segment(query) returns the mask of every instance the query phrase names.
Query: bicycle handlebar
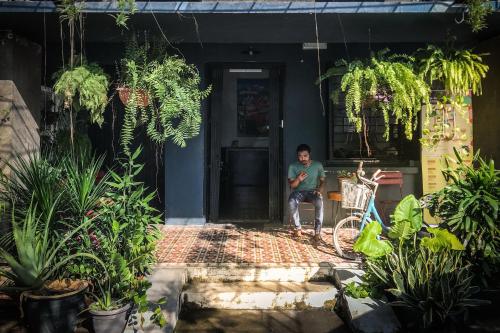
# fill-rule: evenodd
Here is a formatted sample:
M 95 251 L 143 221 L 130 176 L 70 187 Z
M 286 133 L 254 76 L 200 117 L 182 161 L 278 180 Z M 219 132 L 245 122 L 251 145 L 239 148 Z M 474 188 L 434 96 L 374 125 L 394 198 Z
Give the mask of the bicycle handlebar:
M 377 180 L 383 177 L 384 176 L 377 178 L 381 171 L 381 169 L 379 169 L 372 175 L 371 179 L 368 179 L 363 176 L 365 176 L 365 172 L 362 167 L 363 167 L 363 161 L 360 161 L 358 167 L 356 174 L 359 180 L 360 180 L 363 182 L 376 186 L 378 186 Z

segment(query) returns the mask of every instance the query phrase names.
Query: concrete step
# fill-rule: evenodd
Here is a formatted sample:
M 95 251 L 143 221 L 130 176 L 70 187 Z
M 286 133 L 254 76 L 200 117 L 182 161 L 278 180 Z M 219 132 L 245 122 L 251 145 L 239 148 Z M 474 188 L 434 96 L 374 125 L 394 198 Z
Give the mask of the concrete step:
M 369 297 L 356 299 L 347 295 L 343 291 L 339 298 L 339 306 L 346 315 L 346 320 L 349 324 L 354 332 L 367 333 L 395 333 L 401 331 L 401 324 L 394 313 L 392 308 L 385 297 L 381 299 L 373 299 Z M 365 271 L 354 269 L 336 269 L 334 277 L 337 285 L 345 288 L 348 283 L 353 282 L 357 284 L 363 283 L 361 279 Z
M 337 289 L 330 283 L 324 282 L 239 282 L 213 283 L 191 283 L 182 293 L 183 306 L 190 306 L 194 308 L 233 309 L 297 309 L 324 308 L 331 309 L 335 303 L 335 298 L 337 294 Z
M 323 280 L 330 278 L 334 274 L 334 270 L 340 267 L 358 267 L 358 264 L 347 263 L 342 265 L 325 262 L 319 263 L 310 263 L 282 264 L 271 263 L 269 264 L 224 263 L 210 264 L 170 264 L 163 263 L 158 265 L 158 267 L 168 269 L 174 268 L 178 269 L 182 268 L 186 270 L 188 281 L 207 282 L 255 281 L 301 282 Z
M 178 322 L 175 333 L 210 333 L 219 332 L 246 333 L 250 332 L 255 333 L 329 333 L 333 332 L 338 333 L 350 333 L 351 331 L 335 313 L 331 311 L 315 310 L 307 310 L 303 311 L 287 310 L 276 311 L 272 310 L 222 310 L 205 309 L 197 311 L 182 311 Z

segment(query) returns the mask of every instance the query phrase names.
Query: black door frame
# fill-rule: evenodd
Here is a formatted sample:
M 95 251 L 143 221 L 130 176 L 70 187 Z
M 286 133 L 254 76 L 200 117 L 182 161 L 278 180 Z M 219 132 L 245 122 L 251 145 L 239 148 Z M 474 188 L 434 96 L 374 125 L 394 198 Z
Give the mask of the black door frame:
M 283 183 L 282 175 L 283 165 L 283 106 L 283 87 L 285 71 L 284 63 L 254 62 L 221 62 L 206 64 L 208 83 L 212 85 L 212 93 L 210 97 L 205 125 L 205 182 L 204 205 L 205 215 L 210 222 L 219 222 L 220 180 L 220 137 L 216 130 L 220 114 L 212 110 L 221 110 L 222 102 L 222 82 L 224 69 L 232 68 L 253 69 L 260 68 L 269 70 L 271 82 L 272 104 L 277 106 L 277 112 L 271 112 L 270 117 L 269 152 L 269 221 L 282 223 Z

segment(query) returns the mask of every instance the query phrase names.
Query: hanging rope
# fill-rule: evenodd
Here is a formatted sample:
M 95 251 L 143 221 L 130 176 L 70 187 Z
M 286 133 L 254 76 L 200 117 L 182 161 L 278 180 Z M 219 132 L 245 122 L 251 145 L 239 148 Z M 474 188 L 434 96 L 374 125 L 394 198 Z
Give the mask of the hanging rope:
M 43 43 L 44 53 L 44 69 L 43 80 L 43 84 L 46 89 L 47 85 L 46 83 L 47 67 L 47 44 L 46 23 L 46 13 L 44 9 L 43 14 L 43 31 L 44 39 Z M 44 92 L 43 96 L 44 98 L 44 114 L 45 112 L 44 119 L 44 130 L 46 129 L 47 125 L 46 120 L 47 122 L 47 92 Z
M 346 38 L 342 21 L 338 12 L 337 15 L 339 23 L 340 26 L 343 39 L 346 53 L 346 56 L 349 63 L 350 61 L 350 59 L 347 44 Z
M 316 7 L 316 3 L 314 3 L 314 20 L 315 24 L 316 44 L 317 54 L 318 74 L 318 78 L 322 77 L 321 76 L 321 61 L 320 57 L 319 40 L 319 36 L 317 18 Z M 323 100 L 322 91 L 322 81 L 320 78 L 318 87 L 319 91 L 319 96 L 322 108 L 322 114 L 324 117 L 326 112 L 325 109 L 325 105 Z
M 170 47 L 174 48 L 183 58 L 184 59 L 186 59 L 183 53 L 178 48 L 173 45 L 172 44 L 166 36 L 154 13 L 152 9 L 150 9 L 150 11 L 153 17 L 160 32 L 164 39 L 166 40 Z
M 370 52 L 371 54 L 371 28 L 368 28 L 368 49 Z

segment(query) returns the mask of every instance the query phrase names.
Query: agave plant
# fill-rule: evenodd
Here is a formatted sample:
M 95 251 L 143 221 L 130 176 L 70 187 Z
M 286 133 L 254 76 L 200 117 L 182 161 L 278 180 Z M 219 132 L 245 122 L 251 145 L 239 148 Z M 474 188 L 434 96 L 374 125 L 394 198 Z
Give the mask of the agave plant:
M 33 200 L 45 220 L 56 202 L 60 202 L 55 199 L 59 196 L 63 194 L 64 190 L 61 181 L 61 172 L 58 159 L 50 154 L 30 154 L 26 156 L 16 156 L 14 162 L 6 162 L 7 168 L 10 169 L 10 175 L 1 174 L 0 179 L 0 187 L 4 190 L 0 192 L 0 201 L 7 203 L 13 203 L 16 208 L 16 215 L 23 215 L 30 205 Z M 56 206 L 55 210 L 59 209 Z
M 95 208 L 100 198 L 103 197 L 108 187 L 106 183 L 109 177 L 109 173 L 105 173 L 100 182 L 96 181 L 104 162 L 104 156 L 97 157 L 92 155 L 87 149 L 71 150 L 61 157 L 56 157 L 50 154 L 32 154 L 25 157 L 18 156 L 14 162 L 7 164 L 11 171 L 11 178 L 4 175 L 0 178 L 0 187 L 6 190 L 0 192 L 0 201 L 15 204 L 17 216 L 23 215 L 32 202 L 37 206 L 40 213 L 45 216 L 54 205 L 53 218 L 60 218 L 63 214 L 66 220 L 80 221 L 87 213 Z M 55 200 L 58 195 L 64 196 L 65 200 Z
M 14 253 L 11 253 L 10 249 L 0 248 L 0 258 L 8 264 L 10 270 L 0 269 L 0 275 L 12 281 L 14 285 L 12 288 L 21 289 L 36 289 L 40 288 L 50 279 L 54 278 L 58 270 L 70 261 L 78 257 L 86 257 L 94 260 L 102 265 L 102 261 L 92 254 L 88 253 L 63 254 L 69 240 L 83 228 L 87 226 L 91 223 L 91 219 L 85 219 L 81 225 L 70 231 L 64 234 L 55 233 L 51 226 L 52 214 L 54 213 L 55 203 L 46 214 L 42 215 L 37 215 L 37 209 L 36 205 L 31 205 L 27 211 L 26 215 L 21 221 L 17 221 L 14 215 L 12 217 L 12 231 L 14 242 Z M 59 194 L 56 203 L 61 198 Z
M 72 153 L 63 159 L 62 164 L 62 170 L 65 176 L 64 189 L 68 198 L 67 203 L 69 212 L 72 216 L 81 217 L 91 213 L 97 206 L 99 201 L 105 194 L 108 188 L 106 183 L 109 177 L 109 173 L 105 173 L 100 180 L 96 182 L 104 162 L 104 155 L 97 157 L 92 156 L 88 151 L 82 151 L 78 153 Z

